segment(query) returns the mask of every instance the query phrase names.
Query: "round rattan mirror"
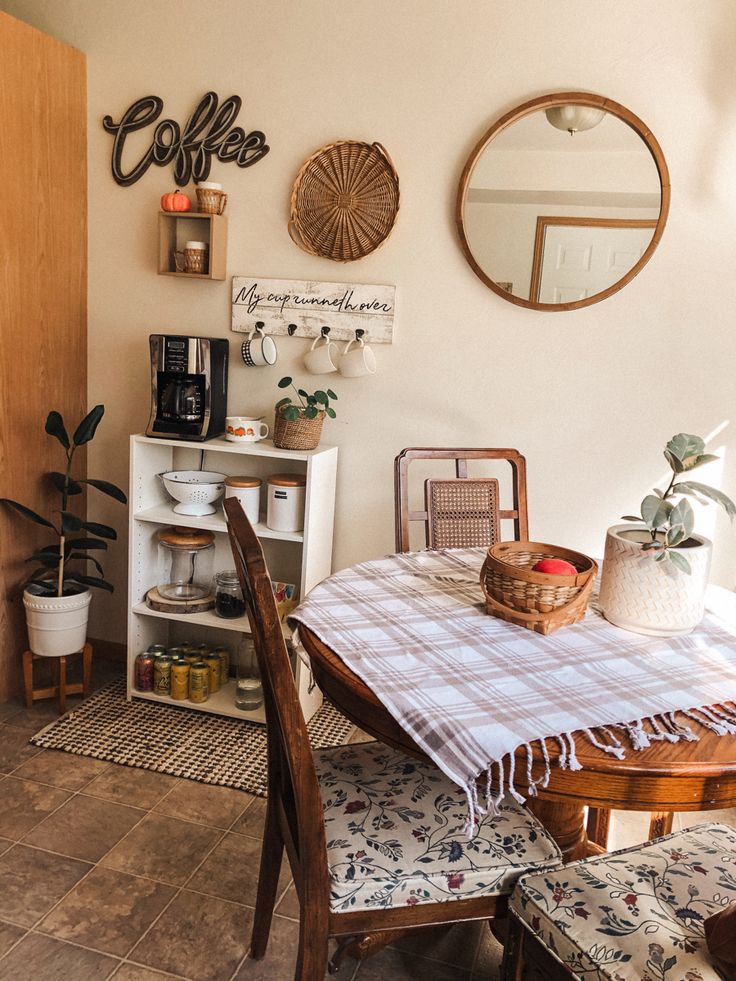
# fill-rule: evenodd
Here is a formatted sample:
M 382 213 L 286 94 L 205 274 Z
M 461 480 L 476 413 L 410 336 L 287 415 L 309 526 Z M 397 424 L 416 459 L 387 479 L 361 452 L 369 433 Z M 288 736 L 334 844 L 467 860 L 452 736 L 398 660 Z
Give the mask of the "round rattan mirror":
M 457 222 L 462 248 L 473 270 L 488 287 L 513 304 L 537 310 L 571 310 L 597 302 L 621 289 L 644 267 L 662 236 L 669 208 L 670 190 L 668 170 L 659 144 L 644 123 L 628 109 L 602 96 L 580 92 L 560 92 L 534 99 L 505 114 L 490 128 L 471 153 L 462 174 L 457 201 Z

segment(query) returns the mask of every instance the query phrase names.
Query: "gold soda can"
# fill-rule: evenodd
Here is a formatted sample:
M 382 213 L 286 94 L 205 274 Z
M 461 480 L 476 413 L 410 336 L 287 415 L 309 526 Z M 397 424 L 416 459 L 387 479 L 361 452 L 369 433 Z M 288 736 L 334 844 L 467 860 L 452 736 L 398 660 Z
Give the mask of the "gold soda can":
M 170 695 L 171 689 L 171 679 L 172 661 L 170 657 L 162 655 L 157 657 L 154 662 L 154 693 L 160 695 Z
M 171 673 L 171 698 L 177 700 L 184 700 L 188 698 L 189 692 L 189 686 L 190 664 L 185 660 L 181 659 L 172 664 Z
M 190 666 L 189 677 L 189 700 L 195 703 L 199 703 L 206 702 L 209 696 L 209 669 L 206 663 L 198 661 Z
M 209 671 L 209 690 L 212 695 L 220 690 L 221 660 L 218 654 L 211 653 L 202 659 L 207 666 Z
M 188 653 L 184 655 L 186 662 L 192 665 L 201 661 L 200 655 L 197 653 Z
M 230 676 L 230 651 L 225 647 L 219 646 L 215 648 L 214 653 L 219 655 L 221 663 L 220 679 L 221 687 L 223 687 L 228 683 Z

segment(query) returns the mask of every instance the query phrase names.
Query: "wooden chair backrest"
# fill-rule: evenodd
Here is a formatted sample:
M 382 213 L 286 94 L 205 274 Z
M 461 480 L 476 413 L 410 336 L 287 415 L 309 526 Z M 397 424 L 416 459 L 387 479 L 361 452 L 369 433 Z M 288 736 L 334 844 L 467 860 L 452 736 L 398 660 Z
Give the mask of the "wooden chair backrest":
M 271 583 L 261 544 L 238 500 L 229 497 L 224 504 L 233 557 L 247 607 L 247 612 L 262 682 L 267 725 L 269 806 L 276 810 L 300 901 L 328 904 L 329 883 L 321 796 L 306 725 L 299 701 Z
M 500 520 L 513 520 L 514 540 L 528 540 L 528 529 L 525 458 L 515 449 L 505 448 L 406 448 L 395 458 L 394 473 L 396 548 L 398 552 L 410 551 L 410 529 L 413 522 L 423 522 L 426 547 L 469 547 L 477 545 L 489 545 L 499 538 Z M 427 480 L 425 487 L 425 507 L 422 511 L 411 510 L 409 495 L 409 466 L 415 460 L 450 460 L 454 462 L 456 487 L 453 493 L 451 481 Z M 504 509 L 499 506 L 497 481 L 487 478 L 468 478 L 468 463 L 472 460 L 502 460 L 510 464 L 512 477 L 512 507 Z M 439 487 L 450 502 L 443 511 L 437 504 Z M 488 502 L 489 513 L 486 517 L 478 511 L 477 502 L 480 498 Z

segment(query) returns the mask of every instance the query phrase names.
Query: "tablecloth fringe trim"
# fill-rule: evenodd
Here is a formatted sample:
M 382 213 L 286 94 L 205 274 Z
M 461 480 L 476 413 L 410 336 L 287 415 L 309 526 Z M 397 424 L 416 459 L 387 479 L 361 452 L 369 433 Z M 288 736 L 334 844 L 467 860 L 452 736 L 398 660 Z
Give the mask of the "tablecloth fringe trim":
M 634 752 L 645 749 L 655 742 L 697 741 L 699 737 L 688 725 L 675 718 L 679 715 L 695 722 L 717 735 L 736 734 L 736 703 L 718 703 L 710 706 L 659 713 L 624 723 L 585 728 L 576 733 L 566 732 L 551 738 L 559 747 L 559 754 L 555 762 L 560 769 L 574 771 L 584 769 L 577 757 L 576 739 L 582 735 L 596 748 L 618 759 L 625 759 L 626 749 L 614 729 L 627 739 Z M 487 816 L 497 816 L 503 797 L 509 795 L 521 805 L 527 800 L 516 788 L 516 753 L 509 753 L 499 760 L 489 762 L 485 770 L 484 803 L 479 802 L 476 780 L 470 780 L 463 788 L 467 797 L 469 817 L 465 830 L 469 837 L 474 836 L 482 819 Z M 551 777 L 552 763 L 545 739 L 520 744 L 525 752 L 525 772 L 527 797 L 537 797 L 539 789 L 547 788 Z M 543 764 L 541 774 L 535 778 L 533 772 L 535 746 L 541 755 Z

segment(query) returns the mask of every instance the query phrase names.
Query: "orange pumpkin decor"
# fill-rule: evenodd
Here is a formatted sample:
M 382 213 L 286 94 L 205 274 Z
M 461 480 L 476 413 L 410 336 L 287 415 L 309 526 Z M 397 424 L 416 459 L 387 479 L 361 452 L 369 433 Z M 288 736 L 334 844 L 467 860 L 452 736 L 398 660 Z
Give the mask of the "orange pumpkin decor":
M 173 192 L 164 194 L 161 199 L 161 209 L 168 212 L 182 212 L 191 210 L 191 200 L 178 189 Z

